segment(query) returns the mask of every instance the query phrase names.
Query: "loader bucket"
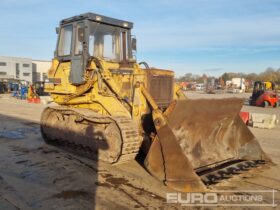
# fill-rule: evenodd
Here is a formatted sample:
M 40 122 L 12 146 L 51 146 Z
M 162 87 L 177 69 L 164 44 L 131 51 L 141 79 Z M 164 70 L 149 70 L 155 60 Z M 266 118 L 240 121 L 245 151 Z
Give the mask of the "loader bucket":
M 149 172 L 164 182 L 173 189 L 180 191 L 200 191 L 206 188 L 200 179 L 198 171 L 207 170 L 210 168 L 227 163 L 239 161 L 255 161 L 259 160 L 271 162 L 270 158 L 264 153 L 257 140 L 241 119 L 239 113 L 243 104 L 243 99 L 230 98 L 232 99 L 217 99 L 181 100 L 173 101 L 165 112 L 166 125 L 157 130 L 157 136 L 153 142 L 146 158 L 145 164 Z

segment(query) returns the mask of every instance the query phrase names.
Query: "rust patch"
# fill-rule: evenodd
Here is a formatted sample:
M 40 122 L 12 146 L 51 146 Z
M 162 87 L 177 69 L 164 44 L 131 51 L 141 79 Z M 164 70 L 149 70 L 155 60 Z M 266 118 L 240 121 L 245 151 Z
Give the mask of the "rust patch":
M 230 158 L 241 159 L 268 159 L 262 150 L 259 144 L 252 146 L 256 140 L 254 136 L 244 123 L 240 120 L 239 113 L 243 104 L 243 99 L 230 98 L 228 99 L 217 99 L 177 100 L 177 103 L 173 103 L 169 112 L 167 112 L 168 123 L 176 137 L 184 153 L 190 161 L 194 168 L 198 168 L 225 160 Z M 246 151 L 241 149 L 246 145 L 250 145 L 254 152 L 249 153 L 250 149 L 247 147 Z

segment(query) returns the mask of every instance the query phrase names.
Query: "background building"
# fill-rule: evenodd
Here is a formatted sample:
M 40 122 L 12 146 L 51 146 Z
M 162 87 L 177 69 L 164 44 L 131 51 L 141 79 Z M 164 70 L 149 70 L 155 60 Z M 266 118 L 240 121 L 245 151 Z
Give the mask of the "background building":
M 36 82 L 42 82 L 46 80 L 47 78 L 47 73 L 51 66 L 51 61 L 36 60 L 32 60 L 32 71 L 33 77 L 32 79 L 33 83 Z
M 51 61 L 34 60 L 27 58 L 12 57 L 4 56 L 0 56 L 0 93 L 4 93 L 10 91 L 19 90 L 20 84 L 23 85 L 33 84 L 36 82 L 44 82 L 47 78 L 47 73 L 51 65 Z
M 32 83 L 32 60 L 33 59 L 12 57 L 0 56 L 0 81 L 5 82 L 12 82 L 27 81 L 28 83 Z

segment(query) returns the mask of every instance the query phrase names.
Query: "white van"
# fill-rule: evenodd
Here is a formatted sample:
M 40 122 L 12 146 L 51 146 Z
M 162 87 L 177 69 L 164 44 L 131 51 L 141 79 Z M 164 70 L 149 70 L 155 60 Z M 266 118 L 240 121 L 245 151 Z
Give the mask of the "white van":
M 197 90 L 204 90 L 205 88 L 204 84 L 197 84 L 195 85 L 196 89 Z

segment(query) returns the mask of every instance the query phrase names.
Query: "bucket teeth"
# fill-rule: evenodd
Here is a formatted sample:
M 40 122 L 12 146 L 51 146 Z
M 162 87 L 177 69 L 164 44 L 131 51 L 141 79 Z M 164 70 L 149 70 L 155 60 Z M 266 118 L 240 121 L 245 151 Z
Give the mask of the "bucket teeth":
M 250 177 L 256 173 L 257 172 L 261 172 L 263 167 L 264 167 L 265 162 L 263 161 L 242 161 L 229 166 L 222 169 L 217 169 L 216 171 L 214 167 L 211 172 L 210 170 L 207 172 L 203 173 L 203 171 L 198 172 L 204 175 L 200 175 L 200 177 L 206 186 L 207 185 L 211 185 L 216 184 L 220 182 L 237 176 L 238 177 L 242 177 L 247 178 L 245 177 Z
M 223 179 L 228 179 L 233 176 L 228 172 L 225 170 L 221 170 L 216 173 Z

